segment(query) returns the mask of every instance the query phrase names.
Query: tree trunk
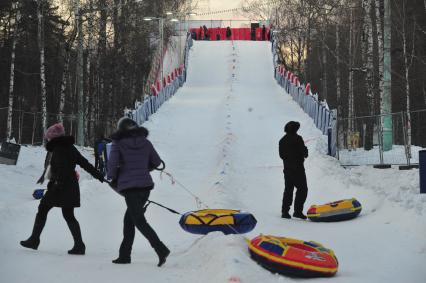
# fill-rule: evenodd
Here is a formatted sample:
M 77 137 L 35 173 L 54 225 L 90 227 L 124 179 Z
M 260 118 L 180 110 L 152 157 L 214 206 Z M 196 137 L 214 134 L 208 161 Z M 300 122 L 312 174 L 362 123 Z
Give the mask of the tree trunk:
M 64 53 L 65 51 L 64 60 L 64 66 L 62 76 L 61 85 L 61 89 L 59 105 L 59 121 L 63 123 L 64 107 L 65 107 L 66 93 L 67 82 L 69 81 L 69 66 L 72 46 L 76 36 L 77 28 L 75 25 L 71 34 L 70 38 L 65 44 Z M 69 86 L 71 86 L 70 83 Z
M 101 113 L 107 113 L 105 107 L 105 103 L 102 103 L 110 96 L 106 94 L 105 81 L 105 71 L 106 49 L 106 37 L 107 39 L 106 30 L 107 19 L 106 4 L 106 0 L 99 0 L 100 15 L 99 20 L 98 48 L 97 61 L 97 86 L 96 109 L 96 114 L 95 116 L 97 121 L 103 120 L 105 122 L 106 115 Z M 105 129 L 103 125 L 102 128 L 102 133 L 105 134 Z M 100 125 L 97 125 L 98 130 Z M 99 129 L 98 132 L 101 132 Z
M 363 42 L 362 46 L 363 48 L 362 52 L 363 58 L 363 67 L 365 70 L 365 82 L 366 100 L 368 104 L 369 110 L 369 115 L 374 115 L 374 111 L 375 107 L 374 105 L 373 82 L 373 52 L 372 33 L 372 29 L 371 10 L 372 4 L 370 0 L 363 0 L 362 5 L 364 14 L 363 29 Z M 373 142 L 374 122 L 372 118 L 367 118 L 366 123 L 366 131 L 364 134 L 364 149 L 369 150 L 373 148 Z
M 40 56 L 40 79 L 42 110 L 42 125 L 43 133 L 47 128 L 47 95 L 46 90 L 45 67 L 45 62 L 44 39 L 44 33 L 43 10 L 43 4 L 44 0 L 38 0 L 37 3 L 38 31 L 37 34 L 38 44 Z
M 322 51 L 322 78 L 323 76 L 322 83 L 322 95 L 324 100 L 327 100 L 328 96 L 327 87 L 327 51 L 325 46 L 326 44 L 326 39 L 325 35 L 324 35 L 322 43 L 322 48 L 321 53 Z
M 347 132 L 349 140 L 349 142 L 354 131 L 354 106 L 353 85 L 353 56 L 354 58 L 353 51 L 353 39 L 354 35 L 353 28 L 353 11 L 351 8 L 350 15 L 349 36 L 349 50 L 348 54 L 349 58 L 349 79 L 348 84 L 349 88 L 348 103 L 348 128 Z
M 84 95 L 83 72 L 84 67 L 83 64 L 83 36 L 82 23 L 81 12 L 79 6 L 79 0 L 75 0 L 75 16 L 77 21 L 78 33 L 77 61 L 77 69 L 76 73 L 77 79 L 77 85 L 78 93 L 77 91 L 78 100 L 77 98 L 78 104 L 78 116 L 77 137 L 77 144 L 83 147 L 84 143 L 84 131 L 85 133 L 84 124 Z
M 61 90 L 59 104 L 59 122 L 63 123 L 64 108 L 65 106 L 66 90 L 67 80 L 69 71 L 69 67 L 70 57 L 67 51 L 65 51 L 67 54 L 65 56 L 64 66 L 61 83 Z
M 409 71 L 413 61 L 414 54 L 415 54 L 414 49 L 415 45 L 413 41 L 413 46 L 409 55 L 407 48 L 407 37 L 406 16 L 407 18 L 406 9 L 406 0 L 402 0 L 402 5 L 403 9 L 402 14 L 402 30 L 403 48 L 404 66 L 406 93 L 405 91 L 406 99 L 406 105 L 407 119 L 406 123 L 407 131 L 407 155 L 411 160 L 411 145 L 412 141 L 411 124 L 411 115 L 410 94 L 410 90 Z M 414 32 L 413 35 L 414 38 Z
M 92 79 L 92 70 L 91 66 L 92 60 L 92 54 L 93 46 L 92 42 L 93 38 L 93 24 L 92 15 L 90 12 L 87 16 L 87 20 L 88 30 L 87 29 L 88 37 L 86 67 L 86 87 L 85 106 L 85 110 L 84 117 L 85 115 L 84 126 L 85 130 L 86 128 L 85 135 L 85 144 L 89 144 L 89 137 L 92 132 L 90 127 L 93 123 L 90 120 L 91 113 L 93 112 L 92 105 L 93 101 L 92 82 L 91 77 Z M 93 6 L 92 0 L 89 0 L 89 10 L 92 10 Z
M 340 27 L 338 22 L 336 25 L 336 37 L 335 35 L 336 42 L 335 46 L 336 46 L 335 52 L 336 56 L 336 69 L 335 67 L 336 73 L 336 90 L 337 110 L 338 116 L 342 117 L 343 113 L 342 112 L 341 89 L 341 80 L 340 59 Z M 339 138 L 338 143 L 341 147 L 343 145 L 343 141 L 344 137 L 343 132 L 343 127 L 342 123 L 338 123 L 338 136 Z
M 16 45 L 17 41 L 19 24 L 20 18 L 20 13 L 19 8 L 20 8 L 16 3 L 16 14 L 15 19 L 13 36 L 12 43 L 10 72 L 9 85 L 9 100 L 8 105 L 7 128 L 7 140 L 9 140 L 14 137 L 12 137 L 12 128 L 13 114 L 14 92 L 14 83 L 15 57 Z
M 309 15 L 308 22 L 308 26 L 306 44 L 306 56 L 304 69 L 305 73 L 305 81 L 307 82 L 311 80 L 310 62 L 311 54 L 310 50 L 311 48 L 311 19 Z
M 378 45 L 379 69 L 378 77 L 379 81 L 379 94 L 380 100 L 382 100 L 383 92 L 383 58 L 384 54 L 383 49 L 383 34 L 381 21 L 380 6 L 380 0 L 375 0 L 375 5 L 376 23 L 377 39 Z

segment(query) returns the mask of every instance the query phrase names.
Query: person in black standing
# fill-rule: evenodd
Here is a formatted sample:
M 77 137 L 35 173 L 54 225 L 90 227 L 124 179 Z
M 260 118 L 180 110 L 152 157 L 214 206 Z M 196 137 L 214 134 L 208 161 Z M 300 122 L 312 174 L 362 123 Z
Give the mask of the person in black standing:
M 204 25 L 202 26 L 204 27 L 202 27 L 204 31 L 204 37 L 205 35 L 204 40 L 207 40 L 211 39 L 209 38 L 210 34 L 209 36 L 209 31 L 207 27 Z
M 232 35 L 232 32 L 230 27 L 228 26 L 226 29 L 226 36 L 227 40 L 230 40 Z
M 299 218 L 304 219 L 308 218 L 303 213 L 303 208 L 307 197 L 308 189 L 304 165 L 304 161 L 308 156 L 308 150 L 304 143 L 303 138 L 296 133 L 300 127 L 300 123 L 294 121 L 290 121 L 285 126 L 284 130 L 286 134 L 279 142 L 279 154 L 284 163 L 284 170 L 285 188 L 282 203 L 282 218 L 290 219 L 289 209 L 293 201 L 293 191 L 295 186 L 297 189 L 293 216 Z
M 262 25 L 262 41 L 265 41 L 266 39 L 266 29 L 265 25 Z
M 45 134 L 47 141 L 46 148 L 48 152 L 45 163 L 46 168 L 38 182 L 43 183 L 45 174 L 49 180 L 46 193 L 40 202 L 36 216 L 31 236 L 26 240 L 19 243 L 24 247 L 37 250 L 40 242 L 40 236 L 45 225 L 48 213 L 53 207 L 60 207 L 64 218 L 70 230 L 74 240 L 74 245 L 72 249 L 68 251 L 68 254 L 85 255 L 85 245 L 82 239 L 79 223 L 74 215 L 74 207 L 80 207 L 80 195 L 79 186 L 75 169 L 77 164 L 99 181 L 103 182 L 103 175 L 94 168 L 80 153 L 74 146 L 74 137 L 70 136 L 65 136 L 64 126 L 59 123 L 48 128 Z

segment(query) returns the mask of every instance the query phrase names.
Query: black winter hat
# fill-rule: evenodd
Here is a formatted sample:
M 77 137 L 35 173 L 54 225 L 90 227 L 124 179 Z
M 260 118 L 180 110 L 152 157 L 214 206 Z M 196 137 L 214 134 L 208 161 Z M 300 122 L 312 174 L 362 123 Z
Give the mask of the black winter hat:
M 127 117 L 123 117 L 118 121 L 117 126 L 117 130 L 120 131 L 126 131 L 139 128 L 138 127 L 138 124 L 133 120 Z
M 285 125 L 284 130 L 287 134 L 296 134 L 300 127 L 300 123 L 295 121 L 290 121 Z

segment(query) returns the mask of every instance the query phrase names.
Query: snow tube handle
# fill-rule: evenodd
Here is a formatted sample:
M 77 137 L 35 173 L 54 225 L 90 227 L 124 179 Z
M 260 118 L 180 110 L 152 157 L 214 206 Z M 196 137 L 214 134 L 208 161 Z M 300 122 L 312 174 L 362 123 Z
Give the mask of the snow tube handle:
M 154 170 L 163 171 L 164 170 L 166 166 L 165 167 L 165 163 L 162 159 L 161 162 L 160 166 L 156 168 L 154 168 Z M 162 168 L 160 168 L 161 164 L 162 166 Z

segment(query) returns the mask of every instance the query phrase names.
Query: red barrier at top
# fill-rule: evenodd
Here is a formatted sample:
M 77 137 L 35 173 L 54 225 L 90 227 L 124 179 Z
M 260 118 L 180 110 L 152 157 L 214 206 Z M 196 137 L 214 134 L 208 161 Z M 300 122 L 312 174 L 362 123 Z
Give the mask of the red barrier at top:
M 205 37 L 204 30 L 201 28 L 191 28 L 190 31 L 195 37 L 194 39 L 199 40 L 203 40 L 208 39 L 212 41 L 221 40 L 252 40 L 251 32 L 251 28 L 231 28 L 231 37 L 228 39 L 226 36 L 226 32 L 227 28 L 211 28 L 207 30 L 208 38 Z M 263 28 L 256 28 L 254 34 L 254 39 L 257 41 L 265 41 L 269 40 L 269 33 L 270 29 L 265 27 L 265 32 L 263 32 Z

